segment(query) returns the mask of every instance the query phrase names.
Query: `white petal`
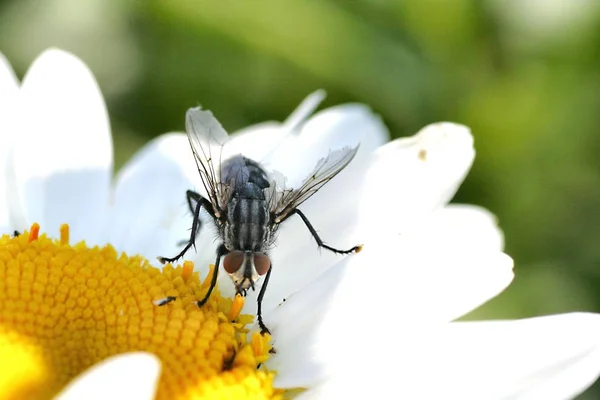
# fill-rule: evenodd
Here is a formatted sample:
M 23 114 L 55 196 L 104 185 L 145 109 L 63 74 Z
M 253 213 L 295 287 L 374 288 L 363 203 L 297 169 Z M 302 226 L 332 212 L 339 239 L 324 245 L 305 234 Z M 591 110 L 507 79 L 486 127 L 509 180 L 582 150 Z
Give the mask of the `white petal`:
M 228 157 L 234 155 L 242 153 L 249 158 L 261 162 L 266 156 L 269 153 L 279 145 L 279 143 L 285 139 L 287 133 L 291 133 L 290 131 L 284 130 L 282 124 L 278 122 L 264 122 L 256 124 L 230 135 L 231 139 L 224 148 L 224 152 Z
M 319 158 L 327 155 L 330 148 L 338 148 L 346 144 L 361 142 L 362 156 L 358 155 L 353 162 L 300 207 L 324 241 L 330 245 L 343 249 L 349 249 L 361 242 L 354 242 L 350 235 L 357 221 L 358 203 L 365 170 L 365 159 L 388 138 L 388 133 L 380 118 L 366 107 L 359 105 L 345 105 L 332 108 L 318 114 L 305 125 L 298 140 L 302 142 L 305 150 L 301 148 L 286 160 L 281 160 L 283 166 L 288 160 L 292 166 L 295 160 L 301 163 L 303 158 L 310 158 L 321 151 Z M 299 217 L 292 217 L 280 226 L 278 243 L 271 253 L 274 268 L 263 303 L 263 311 L 272 308 L 288 295 L 309 282 L 342 257 L 325 250 L 320 250 L 307 228 Z M 255 313 L 257 291 L 248 295 L 245 312 Z
M 356 232 L 349 232 L 349 224 L 343 220 L 351 220 L 353 213 L 345 208 L 352 199 L 340 200 L 337 207 L 325 207 L 329 214 L 341 216 L 337 223 L 326 224 L 329 219 L 325 215 L 323 219 L 310 218 L 322 238 L 330 244 L 342 248 L 349 248 L 357 244 L 364 244 L 366 251 L 358 256 L 363 260 L 368 259 L 369 265 L 379 265 L 378 279 L 383 280 L 390 276 L 404 274 L 402 279 L 411 287 L 422 281 L 429 287 L 429 275 L 440 276 L 435 282 L 449 289 L 454 285 L 457 289 L 469 285 L 457 295 L 449 294 L 453 301 L 444 301 L 439 307 L 435 296 L 429 297 L 429 290 L 425 291 L 429 305 L 439 313 L 443 311 L 444 320 L 458 317 L 475 308 L 496 295 L 512 280 L 512 260 L 499 252 L 503 249 L 503 235 L 497 224 L 496 217 L 483 208 L 469 205 L 449 205 L 423 218 L 419 226 L 414 225 L 412 230 L 392 240 L 391 244 L 381 245 L 380 235 L 371 233 L 359 226 Z M 278 247 L 272 253 L 274 268 L 263 309 L 267 311 L 290 293 L 289 288 L 296 290 L 324 271 L 331 265 L 344 257 L 324 250 L 318 251 L 316 243 L 302 222 L 296 218 L 286 222 L 282 228 Z M 451 268 L 458 263 L 459 272 L 455 273 Z M 490 269 L 479 263 L 492 262 Z M 248 311 L 253 311 L 253 302 L 248 305 Z M 471 285 L 474 279 L 479 279 L 477 285 Z M 472 254 L 471 258 L 462 256 Z
M 473 207 L 461 206 L 436 212 L 421 231 L 411 236 L 375 237 L 365 243 L 364 250 L 358 254 L 349 256 L 290 297 L 278 309 L 265 311 L 263 315 L 265 322 L 274 334 L 278 355 L 270 366 L 279 370 L 278 383 L 289 387 L 311 385 L 333 370 L 332 363 L 343 348 L 370 336 L 374 321 L 398 321 L 404 325 L 444 323 L 465 314 L 501 292 L 513 280 L 512 260 L 498 249 L 499 230 L 487 211 Z M 460 213 L 464 222 L 458 225 L 454 219 Z M 277 288 L 269 286 L 269 290 L 277 292 Z M 472 241 L 479 236 L 482 241 Z
M 420 319 L 425 316 L 429 321 L 449 321 L 464 315 L 497 295 L 509 285 L 513 278 L 513 260 L 502 252 L 502 235 L 495 220 L 487 210 L 471 206 L 449 206 L 434 213 L 427 219 L 423 220 L 419 229 L 388 241 L 385 237 L 365 241 L 365 248 L 360 255 L 368 259 L 371 270 L 375 264 L 378 280 L 374 285 L 376 290 L 393 293 L 397 316 L 407 319 Z M 349 261 L 358 264 L 358 258 Z
M 64 389 L 56 398 L 57 400 L 102 399 L 116 400 L 121 399 L 154 399 L 161 367 L 159 361 L 155 356 L 148 353 L 129 353 L 111 357 L 92 367 L 79 376 Z
M 414 225 L 414 229 L 405 236 L 419 237 L 425 245 L 429 244 L 433 247 L 438 246 L 448 247 L 461 246 L 474 249 L 478 251 L 502 251 L 504 247 L 504 236 L 498 225 L 497 219 L 490 211 L 478 206 L 463 204 L 450 204 L 437 210 L 425 219 L 418 225 Z
M 139 151 L 118 174 L 115 195 L 115 203 L 111 214 L 113 223 L 109 236 L 111 243 L 118 249 L 133 254 L 142 254 L 152 262 L 159 256 L 173 256 L 181 250 L 178 241 L 189 239 L 189 230 L 192 224 L 192 215 L 188 208 L 186 200 L 186 190 L 195 188 L 187 177 L 188 170 L 196 167 L 186 167 L 182 161 L 189 150 L 188 138 L 181 134 L 168 134 L 156 138 Z
M 345 276 L 344 280 L 356 279 L 353 290 L 369 293 L 369 288 L 360 289 L 367 282 L 377 294 L 388 293 L 400 304 L 396 306 L 398 314 L 408 319 L 423 315 L 434 321 L 448 321 L 461 316 L 494 297 L 510 283 L 513 277 L 513 260 L 502 252 L 502 235 L 492 214 L 483 208 L 466 205 L 452 205 L 441 209 L 422 220 L 418 230 L 395 236 L 364 234 L 364 248 L 361 253 L 338 258 L 352 264 L 349 276 Z M 312 268 L 303 261 L 297 269 Z M 287 294 L 279 293 L 278 303 Z M 278 294 L 277 286 L 268 289 Z M 302 255 L 295 253 L 297 257 L 305 259 Z M 298 271 L 288 271 L 292 274 Z
M 280 300 L 281 305 L 274 309 L 263 313 L 263 318 L 274 337 L 274 346 L 278 354 L 268 360 L 267 367 L 278 371 L 275 381 L 275 386 L 280 388 L 309 387 L 316 384 L 331 374 L 332 357 L 325 347 L 320 345 L 324 342 L 322 335 L 329 336 L 322 328 L 325 320 L 329 318 L 328 311 L 338 299 L 338 294 L 341 290 L 339 284 L 348 270 L 348 263 L 344 261 L 335 265 L 304 289 L 285 298 Z M 351 320 L 343 323 L 332 334 L 336 334 L 344 327 L 349 329 L 344 341 L 352 341 L 356 339 L 352 328 L 362 321 Z M 362 317 L 357 313 L 358 318 Z
M 13 188 L 7 188 L 7 172 L 9 149 L 13 132 L 14 117 L 18 94 L 19 84 L 15 74 L 6 58 L 0 52 L 0 179 L 0 225 L 9 226 L 8 194 L 13 192 Z
M 15 178 L 19 187 L 18 196 L 19 203 L 13 205 L 15 209 L 12 215 L 22 215 L 15 223 L 17 228 L 23 229 L 33 222 L 40 222 L 42 230 L 56 234 L 61 223 L 70 223 L 73 243 L 84 238 L 95 245 L 99 238 L 95 236 L 106 217 L 112 165 L 112 144 L 107 112 L 101 93 L 92 74 L 82 61 L 71 54 L 51 48 L 37 58 L 27 73 L 21 91 L 19 119 L 14 155 Z
M 504 321 L 465 323 L 454 323 L 428 331 L 416 331 L 403 334 L 403 330 L 398 331 L 396 341 L 400 345 L 387 347 L 382 351 L 367 351 L 361 359 L 354 361 L 374 368 L 344 368 L 343 362 L 333 376 L 306 397 L 319 398 L 343 397 L 349 394 L 360 397 L 366 395 L 377 397 L 379 393 L 392 393 L 399 398 L 429 399 L 433 398 L 488 399 L 531 399 L 558 400 L 574 398 L 593 383 L 600 373 L 600 315 L 576 313 L 514 321 Z
M 473 139 L 468 128 L 464 126 L 450 123 L 437 123 L 423 128 L 415 137 L 395 140 L 379 149 L 368 172 L 366 186 L 362 188 L 361 217 L 365 225 L 371 224 L 371 229 L 379 231 L 383 229 L 395 233 L 403 232 L 408 229 L 424 215 L 445 204 L 451 199 L 470 168 L 474 157 Z M 381 223 L 383 211 L 385 215 L 385 223 Z
M 502 253 L 496 253 L 496 259 L 467 257 L 448 262 L 436 269 L 425 265 L 412 264 L 406 268 L 422 269 L 422 271 L 399 271 L 388 276 L 376 270 L 379 265 L 363 262 L 361 268 L 346 261 L 334 266 L 304 289 L 287 298 L 281 306 L 263 314 L 264 321 L 276 338 L 275 346 L 279 353 L 270 366 L 279 371 L 278 383 L 286 387 L 313 385 L 315 380 L 332 371 L 339 352 L 364 338 L 370 337 L 374 324 L 378 325 L 378 321 L 395 322 L 403 326 L 410 326 L 414 324 L 435 324 L 457 317 L 498 293 L 507 286 L 513 275 L 506 272 L 512 265 L 512 260 Z M 461 268 L 457 272 L 445 272 L 441 267 L 456 268 L 453 263 Z

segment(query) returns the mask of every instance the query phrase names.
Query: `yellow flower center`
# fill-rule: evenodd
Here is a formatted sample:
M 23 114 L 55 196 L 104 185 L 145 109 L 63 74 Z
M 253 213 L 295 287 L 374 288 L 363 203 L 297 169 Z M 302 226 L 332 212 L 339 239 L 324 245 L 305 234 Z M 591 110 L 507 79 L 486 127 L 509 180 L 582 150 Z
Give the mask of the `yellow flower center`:
M 270 337 L 256 333 L 247 341 L 247 325 L 253 320 L 253 316 L 239 315 L 243 302 L 242 296 L 233 300 L 221 297 L 217 287 L 202 309 L 192 302 L 202 298 L 208 287 L 210 278 L 201 282 L 190 261 L 176 267 L 168 265 L 161 269 L 150 266 L 147 260 L 139 256 L 118 255 L 112 246 L 88 248 L 83 242 L 73 246 L 69 244 L 69 226 L 61 227 L 60 240 L 52 240 L 45 235 L 39 236 L 39 225 L 34 224 L 30 231 L 16 237 L 5 235 L 0 238 L 0 398 L 52 398 L 72 379 L 94 364 L 112 355 L 134 351 L 152 352 L 162 361 L 162 374 L 158 385 L 157 398 L 171 399 L 214 398 L 281 398 L 282 392 L 271 387 L 275 373 L 256 368 L 268 358 Z M 177 299 L 164 306 L 156 305 L 169 296 Z

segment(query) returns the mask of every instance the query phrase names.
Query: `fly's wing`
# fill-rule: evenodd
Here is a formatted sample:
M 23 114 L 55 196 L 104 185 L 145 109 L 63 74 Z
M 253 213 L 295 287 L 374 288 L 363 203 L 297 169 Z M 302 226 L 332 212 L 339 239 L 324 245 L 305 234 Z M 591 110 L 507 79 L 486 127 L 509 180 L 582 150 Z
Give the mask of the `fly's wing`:
M 309 198 L 346 167 L 352 160 L 356 154 L 359 146 L 353 148 L 345 147 L 335 151 L 330 151 L 327 157 L 320 159 L 312 173 L 304 180 L 299 188 L 284 190 L 274 193 L 271 199 L 271 210 L 275 215 L 275 222 L 278 223 L 282 221 L 297 207 Z
M 224 210 L 231 194 L 231 190 L 227 184 L 221 183 L 219 176 L 220 172 L 219 169 L 221 162 L 221 154 L 223 145 L 227 142 L 229 137 L 227 133 L 210 111 L 196 107 L 188 110 L 186 114 L 186 127 L 187 135 L 203 185 L 209 197 L 215 216 L 220 217 Z

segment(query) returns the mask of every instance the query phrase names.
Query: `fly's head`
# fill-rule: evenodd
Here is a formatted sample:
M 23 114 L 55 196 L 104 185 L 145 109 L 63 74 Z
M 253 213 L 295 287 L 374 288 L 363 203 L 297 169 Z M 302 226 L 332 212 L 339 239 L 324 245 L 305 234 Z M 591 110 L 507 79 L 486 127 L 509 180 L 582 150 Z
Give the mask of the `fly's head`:
M 254 283 L 256 282 L 269 271 L 271 264 L 268 254 L 258 252 L 238 250 L 234 250 L 225 255 L 223 262 L 223 266 L 225 270 L 229 275 L 233 282 L 236 288 L 236 292 L 245 295 L 248 289 L 254 289 Z

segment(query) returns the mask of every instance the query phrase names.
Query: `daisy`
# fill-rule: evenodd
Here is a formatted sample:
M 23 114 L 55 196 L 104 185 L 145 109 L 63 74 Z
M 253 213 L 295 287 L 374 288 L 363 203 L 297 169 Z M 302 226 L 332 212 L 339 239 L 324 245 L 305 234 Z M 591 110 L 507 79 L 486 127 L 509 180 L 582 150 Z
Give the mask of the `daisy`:
M 74 57 L 54 49 L 38 57 L 20 86 L 5 62 L 0 69 L 0 84 L 13 85 L 7 91 L 0 87 L 0 104 L 11 110 L 0 118 L 8 154 L 4 157 L 7 188 L 3 224 L 7 232 L 19 228 L 23 235 L 0 238 L 0 348 L 0 385 L 6 398 L 47 397 L 77 398 L 94 396 L 131 398 L 280 397 L 286 391 L 306 397 L 332 398 L 348 393 L 419 398 L 569 398 L 582 390 L 598 377 L 598 319 L 596 315 L 576 314 L 510 322 L 454 323 L 450 322 L 499 293 L 512 279 L 512 259 L 502 252 L 502 236 L 489 212 L 472 206 L 446 205 L 469 169 L 474 155 L 471 135 L 465 127 L 452 124 L 433 124 L 412 138 L 389 142 L 382 122 L 361 105 L 338 106 L 306 119 L 323 96 L 318 92 L 308 98 L 286 122 L 263 124 L 233 135 L 228 146 L 281 171 L 292 183 L 300 179 L 329 148 L 361 142 L 361 151 L 354 162 L 302 208 L 326 240 L 342 245 L 359 240 L 366 248 L 361 254 L 345 257 L 320 253 L 304 227 L 292 221 L 282 227 L 279 244 L 272 255 L 274 271 L 264 305 L 264 317 L 274 336 L 249 333 L 256 301 L 243 302 L 223 296 L 233 285 L 224 281 L 201 309 L 190 303 L 202 297 L 212 272 L 204 267 L 214 260 L 212 233 L 204 229 L 198 239 L 197 272 L 191 262 L 159 269 L 152 265 L 156 255 L 175 254 L 192 221 L 182 200 L 185 189 L 200 188 L 184 134 L 172 134 L 158 138 L 136 155 L 111 184 L 112 157 L 107 118 L 101 95 L 88 69 Z M 178 299 L 167 307 L 156 307 L 156 302 L 169 295 Z
M 270 337 L 246 333 L 254 316 L 240 313 L 243 302 L 222 297 L 217 290 L 202 310 L 191 304 L 207 291 L 208 268 L 201 268 L 203 281 L 190 262 L 180 266 L 153 267 L 157 254 L 174 254 L 192 222 L 184 201 L 185 190 L 196 185 L 188 177 L 198 178 L 184 134 L 167 134 L 156 139 L 134 156 L 112 182 L 112 146 L 105 104 L 91 72 L 78 58 L 54 48 L 38 56 L 20 84 L 3 56 L 0 63 L 1 135 L 3 142 L 1 157 L 0 228 L 4 233 L 21 232 L 16 238 L 5 234 L 0 241 L 0 345 L 2 352 L 0 387 L 6 397 L 49 397 L 63 389 L 68 382 L 99 362 L 62 392 L 66 395 L 83 391 L 108 395 L 108 386 L 114 389 L 131 382 L 145 382 L 158 397 L 193 397 L 211 393 L 215 396 L 259 393 L 276 398 L 281 392 L 272 387 L 274 372 L 256 370 L 269 357 Z M 284 123 L 264 123 L 239 132 L 237 144 L 268 139 L 272 150 L 287 135 L 316 124 L 326 138 L 341 130 L 366 128 L 364 135 L 373 134 L 373 149 L 388 138 L 379 120 L 364 106 L 339 107 L 305 122 L 324 94 L 317 92 L 306 100 Z M 137 355 L 141 350 L 157 355 L 161 365 L 160 384 L 155 381 L 158 371 L 154 359 Z M 169 295 L 179 299 L 168 307 L 157 307 L 155 303 Z M 132 373 L 120 374 L 122 362 Z M 317 138 L 304 134 L 306 143 Z M 122 380 L 105 383 L 105 377 Z

